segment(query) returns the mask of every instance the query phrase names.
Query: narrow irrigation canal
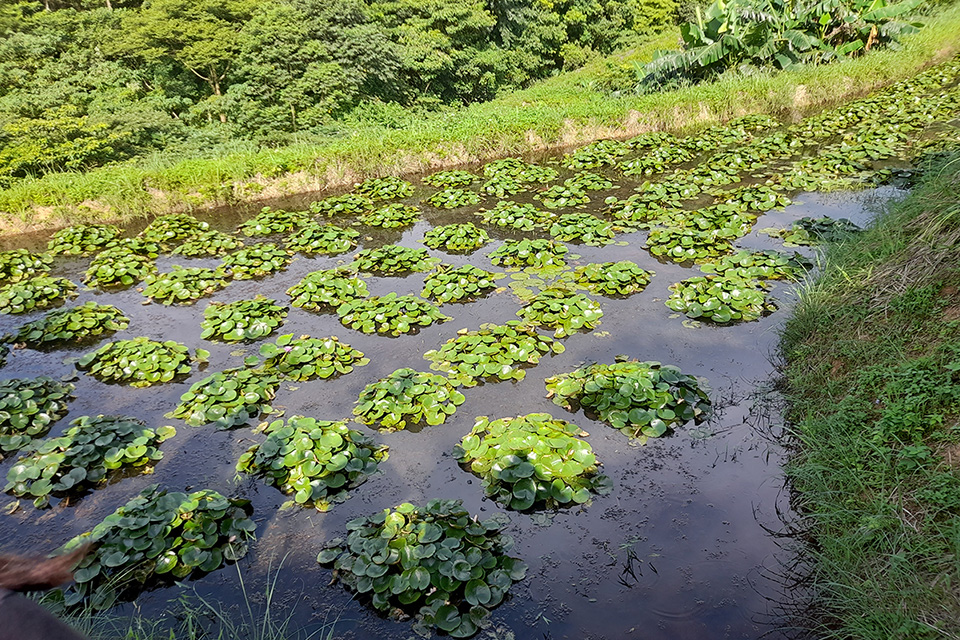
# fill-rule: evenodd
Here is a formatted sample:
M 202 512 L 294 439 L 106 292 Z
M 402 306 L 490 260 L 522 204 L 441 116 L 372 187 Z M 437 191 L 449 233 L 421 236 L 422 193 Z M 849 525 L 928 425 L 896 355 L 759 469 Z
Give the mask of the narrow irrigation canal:
M 446 629 L 479 638 L 786 638 L 784 610 L 798 594 L 784 592 L 782 573 L 792 554 L 774 534 L 790 508 L 782 480 L 781 416 L 773 387 L 778 329 L 788 314 L 795 286 L 778 275 L 798 275 L 818 236 L 845 230 L 839 219 L 865 224 L 878 203 L 899 193 L 892 185 L 849 192 L 851 186 L 891 182 L 905 163 L 956 135 L 958 63 L 951 63 L 850 106 L 787 127 L 754 117 L 686 139 L 652 136 L 628 142 L 605 141 L 568 154 L 466 168 L 465 186 L 431 186 L 420 177 L 370 183 L 369 189 L 416 209 L 367 204 L 358 194 L 277 202 L 250 224 L 255 212 L 227 210 L 124 229 L 123 236 L 141 238 L 93 256 L 57 256 L 39 270 L 81 285 L 64 310 L 89 302 L 115 306 L 129 322 L 77 344 L 56 339 L 50 326 L 20 331 L 46 311 L 0 316 L 0 331 L 18 335 L 1 371 L 7 395 L 18 393 L 14 380 L 50 376 L 75 385 L 65 412 L 45 435 L 0 441 L 7 450 L 0 470 L 11 479 L 0 520 L 4 551 L 47 551 L 89 530 L 154 483 L 172 492 L 208 490 L 248 501 L 256 536 L 239 562 L 223 565 L 216 527 L 163 546 L 163 526 L 122 546 L 122 531 L 147 525 L 131 517 L 120 521 L 118 539 L 81 577 L 90 590 L 148 546 L 170 561 L 148 560 L 145 591 L 130 587 L 115 608 L 154 616 L 183 593 L 218 601 L 236 616 L 263 605 L 266 586 L 275 584 L 273 612 L 308 630 L 334 622 L 336 638 L 405 638 Z M 502 326 L 542 300 L 542 291 L 560 292 L 560 307 L 584 310 L 583 317 L 527 314 L 531 334 L 563 345 L 524 365 L 522 380 L 509 365 L 489 368 L 474 382 L 452 375 L 457 401 L 438 414 L 436 395 L 426 413 L 432 424 L 378 431 L 398 408 L 350 428 L 389 450 L 376 472 L 346 494 L 330 485 L 328 512 L 312 508 L 308 483 L 286 495 L 257 475 L 237 472 L 238 459 L 267 436 L 254 428 L 261 422 L 301 416 L 333 421 L 350 419 L 365 387 L 404 368 L 431 372 L 424 354 L 489 323 Z M 421 506 L 434 499 L 457 500 L 482 520 L 504 513 L 501 531 L 514 539 L 508 554 L 528 566 L 506 578 L 500 603 L 479 553 L 460 581 L 456 566 L 406 601 L 352 593 L 316 555 L 346 533 L 350 522 L 408 502 Z M 515 469 L 514 507 L 484 497 L 483 481 L 454 455 L 481 416 L 495 420 L 542 412 L 580 427 L 600 470 L 578 456 L 575 471 L 608 476 L 612 489 L 554 498 L 529 505 L 521 488 L 529 474 Z M 710 407 L 699 420 L 684 421 L 659 412 L 648 427 L 669 426 L 665 434 L 641 441 L 611 427 L 601 411 L 566 410 L 549 398 L 545 381 L 596 363 L 611 365 L 618 361 L 656 362 L 676 367 L 708 393 Z M 76 473 L 61 486 L 26 469 L 53 450 L 42 439 L 61 435 L 77 417 L 127 415 L 154 429 L 170 424 L 155 464 L 112 471 L 94 488 Z M 92 375 L 97 360 L 79 359 L 106 344 L 143 336 L 210 351 L 185 374 L 142 387 L 103 382 Z M 426 323 L 426 308 L 409 303 L 425 324 L 416 330 L 401 318 L 384 335 L 376 331 L 393 313 L 385 305 L 367 313 L 358 299 L 421 294 L 437 263 L 472 266 L 498 274 L 492 287 L 437 307 L 450 320 Z M 337 338 L 370 359 L 341 376 L 298 369 L 300 379 L 266 370 L 260 348 L 275 342 L 281 355 L 303 335 Z M 207 304 L 253 300 L 262 294 L 287 310 L 278 326 L 256 321 L 256 337 L 238 341 L 236 322 L 218 318 L 207 331 L 202 325 Z M 248 398 L 246 408 L 273 410 L 267 415 L 240 416 L 231 388 L 182 396 L 210 375 L 246 366 L 274 399 Z M 161 304 L 175 287 L 140 277 L 154 269 L 163 275 L 177 266 L 210 268 L 222 283 L 177 298 L 190 304 Z M 423 250 L 428 231 L 470 220 L 490 236 L 472 251 L 427 248 L 425 257 L 384 246 Z M 239 259 L 231 237 L 251 248 L 275 244 L 267 274 L 246 280 L 236 276 L 263 267 L 250 253 Z M 200 234 L 229 254 L 187 258 L 171 249 Z M 675 284 L 716 271 L 707 284 L 721 287 L 683 301 Z M 86 474 L 121 455 L 98 451 L 110 437 L 88 443 Z M 316 271 L 336 269 L 337 285 L 288 291 Z M 449 592 L 450 605 L 438 603 L 418 626 L 411 617 L 439 587 Z M 344 292 L 357 276 L 367 289 L 353 298 L 319 301 L 317 290 Z M 9 238 L 4 249 L 44 250 L 48 237 Z M 394 597 L 415 589 L 416 572 L 389 584 Z M 123 289 L 108 285 L 129 263 L 137 281 Z M 24 269 L 8 266 L 25 254 L 3 253 L 6 275 L 16 279 Z M 467 364 L 482 363 L 490 352 L 463 347 Z M 0 417 L 7 436 L 31 420 Z M 100 374 L 124 377 L 124 366 L 101 362 Z M 137 442 L 124 449 L 129 459 L 147 462 Z M 25 298 L 0 295 L 0 306 L 9 311 Z M 85 321 L 73 319 L 58 332 L 83 331 Z M 87 287 L 93 259 L 99 286 Z M 384 574 L 365 564 L 370 583 Z M 179 586 L 160 568 L 185 578 Z M 742 251 L 736 265 L 721 258 Z

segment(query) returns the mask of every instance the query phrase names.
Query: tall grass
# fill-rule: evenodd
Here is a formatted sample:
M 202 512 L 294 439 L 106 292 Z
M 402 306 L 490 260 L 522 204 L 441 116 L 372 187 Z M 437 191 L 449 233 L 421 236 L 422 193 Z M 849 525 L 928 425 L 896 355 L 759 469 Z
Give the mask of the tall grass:
M 256 148 L 251 144 L 218 157 L 185 158 L 163 153 L 81 173 L 59 173 L 22 181 L 0 194 L 0 229 L 15 230 L 30 227 L 50 227 L 81 220 L 123 219 L 143 214 L 341 186 L 363 177 L 424 171 L 511 154 L 568 146 L 604 137 L 627 136 L 650 130 L 690 131 L 748 113 L 765 113 L 788 118 L 851 98 L 912 75 L 925 66 L 960 51 L 960 5 L 931 17 L 920 32 L 907 37 L 899 51 L 875 51 L 864 57 L 836 64 L 787 72 L 724 77 L 715 82 L 668 92 L 640 95 L 601 89 L 605 77 L 651 59 L 656 50 L 676 46 L 677 31 L 667 31 L 641 46 L 484 103 L 413 119 L 411 125 L 401 129 L 372 125 L 345 125 L 341 137 L 294 144 L 277 149 Z
M 787 469 L 808 541 L 801 550 L 813 568 L 809 579 L 819 617 L 809 621 L 818 638 L 892 639 L 917 640 L 960 637 L 960 330 L 960 153 L 930 169 L 914 192 L 882 213 L 875 226 L 855 239 L 830 248 L 821 278 L 806 289 L 782 336 L 796 453 Z

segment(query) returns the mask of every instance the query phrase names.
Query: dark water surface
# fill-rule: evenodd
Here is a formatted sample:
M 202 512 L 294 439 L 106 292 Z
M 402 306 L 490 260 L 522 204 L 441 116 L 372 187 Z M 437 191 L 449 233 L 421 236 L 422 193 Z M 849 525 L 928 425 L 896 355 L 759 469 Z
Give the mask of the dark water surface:
M 792 556 L 768 530 L 783 529 L 778 513 L 790 513 L 780 467 L 785 455 L 776 438 L 782 428 L 772 387 L 778 331 L 793 301 L 791 286 L 781 283 L 773 291 L 781 310 L 758 321 L 731 326 L 691 325 L 664 305 L 670 284 L 698 274 L 698 269 L 656 262 L 642 247 L 646 231 L 621 236 L 629 245 L 598 248 L 571 245 L 571 265 L 627 259 L 657 273 L 647 290 L 626 299 L 599 298 L 604 314 L 599 328 L 564 338 L 565 353 L 544 358 L 521 382 L 490 384 L 464 390 L 466 401 L 445 424 L 411 432 L 374 435 L 391 449 L 378 474 L 326 514 L 307 509 L 278 510 L 286 497 L 257 479 L 234 480 L 237 458 L 259 438 L 250 426 L 223 432 L 164 418 L 191 384 L 218 370 L 242 364 L 243 355 L 257 354 L 258 345 L 226 345 L 200 340 L 200 324 L 207 301 L 235 301 L 261 293 L 287 304 L 286 290 L 309 272 L 349 261 L 351 256 L 296 258 L 286 272 L 258 281 L 240 281 L 191 307 L 146 306 L 136 289 L 115 293 L 84 290 L 72 305 L 89 300 L 116 305 L 131 317 L 130 327 L 114 337 L 168 339 L 211 350 L 210 364 L 182 382 L 139 389 L 107 385 L 80 374 L 69 415 L 54 426 L 54 436 L 80 415 L 125 414 L 145 420 L 149 426 L 174 425 L 179 434 L 161 446 L 165 455 L 152 474 L 122 479 L 69 503 L 38 512 L 25 500 L 12 515 L 0 515 L 0 540 L 5 551 L 51 551 L 92 526 L 147 486 L 157 482 L 174 490 L 211 489 L 252 500 L 258 539 L 242 562 L 188 583 L 187 591 L 216 599 L 240 616 L 242 598 L 238 568 L 252 600 L 262 600 L 266 581 L 277 578 L 275 612 L 294 605 L 293 621 L 301 627 L 335 620 L 338 638 L 406 638 L 414 636 L 409 622 L 386 621 L 331 581 L 331 571 L 314 561 L 326 541 L 343 535 L 345 522 L 406 501 L 421 503 L 433 498 L 460 498 L 469 511 L 486 516 L 503 510 L 484 498 L 479 479 L 461 469 L 449 452 L 480 416 L 496 418 L 542 411 L 581 425 L 615 490 L 588 505 L 547 515 L 510 512 L 507 530 L 517 541 L 512 554 L 531 565 L 526 577 L 493 614 L 494 627 L 477 637 L 526 638 L 689 639 L 787 637 L 789 624 L 780 611 L 797 594 L 784 594 L 780 566 Z M 702 425 L 688 425 L 640 447 L 607 425 L 560 409 L 545 397 L 544 379 L 591 362 L 612 362 L 617 354 L 674 365 L 709 382 L 717 416 Z M 364 335 L 341 326 L 334 314 L 320 315 L 292 307 L 280 333 L 335 336 L 366 353 L 372 362 L 337 380 L 282 384 L 273 405 L 288 416 L 299 414 L 333 420 L 348 417 L 363 386 L 401 367 L 429 370 L 422 354 L 456 335 L 458 329 L 514 319 L 521 302 L 506 288 L 476 302 L 441 306 L 454 320 L 397 338 Z M 783 227 L 803 216 L 847 217 L 863 223 L 870 216 L 865 202 L 897 193 L 891 189 L 834 196 L 801 194 L 787 210 L 763 215 L 754 228 Z M 71 350 L 11 352 L 3 377 L 65 376 L 75 369 L 63 359 L 82 355 L 107 340 Z M 451 213 L 427 209 L 422 221 L 400 233 L 364 229 L 363 249 L 391 242 L 415 247 L 431 225 L 469 218 L 475 207 Z M 421 292 L 425 273 L 402 278 L 367 277 L 372 294 Z M 149 618 L 183 591 L 172 586 L 143 593 L 136 604 Z M 450 263 L 472 263 L 495 272 L 487 257 L 508 235 L 491 231 L 495 241 L 467 257 L 430 252 Z M 53 273 L 79 281 L 90 259 L 60 260 Z M 250 212 L 228 211 L 198 216 L 225 230 Z M 779 242 L 754 233 L 737 244 L 748 249 L 780 248 Z M 212 266 L 219 261 L 164 257 L 158 259 L 161 272 L 173 264 Z M 10 331 L 40 314 L 0 317 L 0 332 Z M 18 239 L 21 247 L 46 241 L 36 236 Z M 591 193 L 594 210 L 604 198 Z M 0 462 L 4 476 L 14 460 Z

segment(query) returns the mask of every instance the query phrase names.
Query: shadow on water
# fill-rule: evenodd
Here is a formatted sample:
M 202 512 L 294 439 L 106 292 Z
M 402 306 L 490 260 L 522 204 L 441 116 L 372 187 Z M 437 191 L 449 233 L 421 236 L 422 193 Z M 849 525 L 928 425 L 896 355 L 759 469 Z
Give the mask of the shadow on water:
M 235 480 L 234 465 L 241 454 L 260 438 L 248 427 L 225 431 L 192 427 L 164 418 L 190 384 L 215 371 L 242 364 L 243 356 L 257 353 L 258 345 L 223 345 L 200 340 L 200 322 L 207 301 L 233 301 L 262 293 L 286 302 L 285 290 L 310 272 L 348 262 L 351 255 L 295 259 L 288 270 L 265 280 L 236 282 L 194 307 L 146 306 L 136 289 L 111 293 L 82 290 L 74 305 L 90 300 L 116 305 L 131 317 L 131 327 L 115 336 L 171 339 L 211 350 L 210 364 L 182 382 L 141 389 L 105 385 L 80 374 L 69 415 L 53 427 L 56 436 L 81 414 L 128 414 L 155 426 L 174 423 L 179 434 L 161 447 L 165 454 L 152 473 L 112 483 L 67 506 L 36 512 L 26 500 L 13 514 L 0 516 L 0 537 L 6 550 L 51 550 L 89 528 L 148 485 L 158 482 L 177 491 L 206 488 L 251 499 L 259 538 L 240 565 L 249 594 L 261 593 L 279 564 L 277 600 L 296 607 L 293 620 L 301 626 L 336 619 L 339 638 L 405 638 L 414 636 L 409 623 L 385 620 L 357 603 L 314 559 L 325 542 L 342 535 L 346 521 L 407 501 L 456 498 L 481 518 L 502 510 L 483 497 L 480 480 L 459 468 L 450 451 L 479 416 L 502 417 L 541 411 L 575 422 L 591 434 L 588 439 L 615 489 L 587 506 L 547 515 L 509 512 L 515 554 L 531 565 L 528 573 L 492 617 L 501 637 L 614 639 L 792 638 L 789 603 L 799 600 L 786 581 L 790 540 L 777 535 L 791 518 L 789 500 L 783 489 L 780 404 L 770 384 L 779 329 L 792 302 L 791 286 L 780 283 L 774 290 L 780 311 L 754 322 L 730 326 L 689 326 L 663 305 L 670 284 L 697 274 L 694 268 L 656 262 L 642 247 L 645 232 L 620 236 L 627 246 L 573 247 L 577 263 L 630 259 L 657 274 L 645 291 L 625 299 L 600 299 L 604 314 L 599 328 L 565 338 L 565 353 L 546 357 L 519 382 L 482 385 L 465 391 L 466 401 L 444 426 L 374 436 L 391 449 L 381 471 L 326 514 L 304 509 L 280 510 L 286 498 L 257 479 Z M 598 421 L 562 410 L 545 397 L 544 379 L 590 362 L 611 362 L 619 354 L 671 364 L 709 381 L 717 413 L 710 422 L 687 426 L 640 446 Z M 292 307 L 281 332 L 337 337 L 371 356 L 370 364 L 335 380 L 283 384 L 273 405 L 281 411 L 327 419 L 347 417 L 362 387 L 400 367 L 429 368 L 421 354 L 455 336 L 458 329 L 513 320 L 522 303 L 505 288 L 470 304 L 442 307 L 454 320 L 398 338 L 364 335 L 342 327 L 334 314 L 316 314 Z M 803 216 L 846 217 L 862 223 L 870 217 L 865 201 L 893 196 L 891 189 L 836 196 L 803 194 L 785 211 L 765 214 L 754 227 L 785 226 Z M 75 369 L 63 359 L 84 354 L 90 347 L 52 351 L 18 350 L 10 354 L 3 376 L 69 375 Z M 464 218 L 465 213 L 430 212 L 409 230 L 363 235 L 362 248 L 393 242 L 415 247 L 429 226 Z M 237 570 L 226 567 L 189 584 L 198 594 L 240 607 Z M 400 278 L 369 278 L 371 294 L 421 292 L 424 273 Z M 136 606 L 147 615 L 155 614 L 181 592 L 173 586 L 142 594 Z M 448 262 L 491 268 L 488 257 L 505 236 L 491 233 L 496 240 L 469 257 L 430 252 Z M 79 282 L 88 260 L 60 260 L 54 272 Z M 204 216 L 220 229 L 232 229 L 246 212 L 231 211 Z M 754 232 L 738 244 L 751 249 L 780 248 L 778 243 Z M 0 318 L 0 331 L 7 332 L 40 315 Z M 206 266 L 217 261 L 165 258 L 158 260 L 161 272 L 175 263 Z M 0 463 L 4 475 L 13 460 Z

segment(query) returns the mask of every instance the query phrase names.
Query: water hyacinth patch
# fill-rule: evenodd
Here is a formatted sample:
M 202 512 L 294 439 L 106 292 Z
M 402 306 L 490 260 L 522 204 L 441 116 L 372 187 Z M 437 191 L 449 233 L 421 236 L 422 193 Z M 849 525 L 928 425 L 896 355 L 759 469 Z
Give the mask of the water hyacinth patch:
M 719 203 L 740 203 L 748 210 L 762 212 L 783 208 L 790 205 L 792 201 L 782 191 L 766 185 L 753 185 L 728 190 L 711 192 Z
M 616 165 L 620 157 L 626 154 L 632 149 L 628 143 L 612 140 L 600 140 L 578 148 L 574 152 L 565 155 L 561 161 L 564 167 L 576 170 Z
M 52 257 L 46 254 L 34 254 L 24 249 L 0 251 L 0 284 L 8 284 L 18 282 L 36 276 L 46 275 L 52 263 Z
M 446 188 L 433 194 L 425 200 L 426 203 L 438 208 L 447 209 L 451 209 L 463 207 L 479 203 L 480 201 L 480 195 L 475 192 L 458 188 Z
M 531 324 L 555 329 L 554 336 L 558 338 L 564 337 L 583 329 L 595 328 L 603 314 L 599 304 L 583 295 L 574 293 L 562 287 L 550 287 L 540 292 L 529 303 L 517 312 L 517 316 Z
M 649 234 L 646 245 L 651 254 L 665 258 L 678 263 L 688 262 L 703 263 L 730 253 L 732 249 L 731 241 L 737 234 L 731 231 L 703 230 L 689 228 L 667 227 L 653 229 Z
M 381 208 L 369 213 L 361 214 L 358 220 L 363 224 L 384 228 L 397 228 L 414 224 L 418 219 L 421 211 L 416 207 L 399 203 L 394 203 Z
M 259 369 L 237 368 L 215 373 L 193 384 L 188 392 L 182 394 L 180 404 L 171 412 L 166 414 L 166 418 L 182 418 L 188 425 L 198 427 L 211 422 L 219 429 L 225 429 L 244 424 L 262 414 L 271 414 L 273 410 L 269 403 L 273 398 L 279 381 L 277 376 Z
M 512 177 L 528 183 L 545 183 L 555 180 L 559 174 L 555 169 L 527 163 L 518 158 L 505 158 L 487 163 L 483 170 L 484 175 L 491 178 L 498 177 Z
M 521 240 L 508 240 L 489 255 L 493 265 L 522 268 L 528 267 L 539 270 L 561 270 L 567 267 L 562 257 L 570 251 L 567 247 L 561 243 L 552 240 L 542 239 L 525 239 Z
M 320 564 L 333 563 L 336 577 L 356 593 L 370 594 L 372 606 L 381 611 L 414 611 L 417 627 L 436 628 L 456 638 L 470 637 L 489 624 L 490 610 L 499 605 L 514 582 L 524 579 L 527 567 L 522 561 L 506 555 L 513 546 L 512 538 L 500 532 L 501 524 L 499 519 L 480 520 L 466 511 L 459 500 L 431 500 L 422 508 L 406 502 L 366 518 L 358 518 L 347 523 L 347 541 L 336 539 L 317 556 Z
M 615 187 L 612 181 L 601 175 L 589 172 L 581 172 L 564 181 L 564 185 L 571 189 L 590 191 L 597 191 L 611 189 Z
M 141 240 L 159 245 L 166 251 L 175 247 L 185 240 L 192 238 L 209 229 L 209 224 L 198 220 L 192 216 L 186 214 L 179 213 L 160 216 L 151 222 L 138 236 Z
M 48 252 L 55 255 L 85 256 L 97 252 L 106 246 L 120 234 L 119 228 L 113 225 L 99 224 L 85 224 L 67 227 L 56 232 L 48 242 Z
M 457 223 L 434 227 L 426 232 L 422 241 L 425 245 L 433 249 L 441 249 L 449 253 L 469 253 L 479 248 L 490 241 L 489 235 L 483 230 L 469 222 L 467 223 Z
M 20 327 L 16 334 L 9 334 L 4 337 L 4 341 L 24 344 L 35 347 L 71 342 L 81 342 L 92 337 L 108 334 L 125 329 L 129 324 L 129 319 L 118 309 L 110 305 L 99 305 L 91 301 L 79 306 L 47 312 L 44 316 Z
M 291 302 L 292 306 L 312 311 L 333 311 L 342 304 L 367 297 L 369 293 L 365 281 L 355 276 L 350 270 L 342 268 L 315 271 L 308 274 L 297 284 L 287 290 L 287 294 L 292 298 Z
M 424 289 L 420 294 L 425 298 L 435 300 L 440 304 L 477 298 L 496 288 L 495 279 L 499 276 L 469 264 L 456 268 L 451 265 L 439 265 L 435 271 L 429 274 L 424 283 Z
M 456 337 L 449 340 L 437 350 L 428 350 L 423 357 L 432 362 L 431 368 L 446 373 L 450 379 L 459 385 L 467 387 L 474 387 L 482 380 L 494 382 L 506 380 L 522 380 L 525 376 L 524 367 L 537 365 L 544 355 L 550 353 L 563 354 L 563 345 L 549 337 L 541 335 L 533 328 L 516 321 L 509 321 L 505 325 L 481 324 L 478 331 L 461 330 Z
M 83 279 L 85 283 L 92 287 L 128 287 L 142 280 L 147 276 L 158 271 L 154 259 L 122 247 L 108 248 L 99 253 L 92 261 Z
M 414 191 L 412 184 L 398 177 L 388 176 L 388 177 L 368 179 L 360 183 L 354 185 L 354 191 L 358 194 L 374 200 L 386 200 L 406 198 L 412 195 Z
M 343 228 L 330 224 L 319 224 L 312 222 L 300 227 L 286 239 L 285 243 L 288 249 L 301 253 L 334 255 L 348 251 L 357 246 L 356 239 L 361 235 L 357 230 L 350 228 Z
M 606 296 L 626 296 L 643 291 L 655 274 L 641 269 L 636 263 L 629 261 L 617 261 L 619 262 L 593 263 L 577 267 L 572 275 L 571 280 L 577 285 L 585 288 L 593 293 Z
M 197 257 L 218 256 L 242 248 L 245 244 L 236 237 L 214 230 L 208 230 L 189 239 L 172 251 L 173 255 L 180 255 L 186 257 Z
M 203 329 L 201 338 L 215 341 L 230 342 L 255 341 L 271 334 L 281 326 L 287 314 L 286 308 L 277 305 L 275 300 L 258 295 L 254 299 L 237 301 L 229 303 L 213 302 L 204 311 L 204 319 L 201 325 Z
M 676 367 L 651 361 L 645 362 L 619 359 L 613 364 L 597 363 L 544 380 L 549 397 L 556 404 L 572 411 L 579 406 L 596 413 L 601 419 L 631 438 L 645 439 L 664 435 L 670 428 L 695 420 L 700 421 L 709 416 L 712 410 L 708 387 L 695 377 L 683 373 Z
M 143 422 L 130 417 L 101 415 L 95 418 L 84 416 L 74 420 L 63 436 L 33 443 L 24 450 L 26 454 L 9 470 L 4 490 L 18 497 L 33 496 L 35 507 L 40 508 L 48 506 L 50 494 L 78 493 L 96 485 L 107 477 L 108 472 L 125 467 L 142 467 L 163 458 L 157 446 L 177 433 L 173 427 L 161 427 L 155 430 L 146 428 Z
M 61 304 L 68 298 L 77 296 L 76 285 L 65 278 L 44 276 L 40 276 L 8 285 L 0 289 L 0 314 L 20 314 L 49 308 Z
M 552 209 L 567 208 L 589 203 L 590 199 L 585 190 L 578 186 L 569 186 L 565 184 L 563 185 L 555 185 L 537 194 L 535 197 L 540 200 L 547 208 Z
M 401 368 L 375 383 L 367 385 L 360 395 L 353 413 L 362 424 L 374 426 L 382 431 L 397 431 L 422 424 L 433 425 L 443 424 L 448 416 L 454 414 L 457 407 L 466 399 L 447 378 L 431 373 L 421 372 L 408 368 Z
M 305 211 L 295 211 L 275 210 L 265 206 L 255 217 L 246 221 L 239 226 L 239 231 L 248 237 L 267 236 L 294 230 L 307 223 L 311 220 L 311 214 Z
M 343 195 L 331 197 L 318 201 L 313 202 L 309 206 L 310 211 L 316 214 L 323 214 L 331 217 L 336 215 L 357 214 L 367 211 L 373 208 L 374 204 L 373 200 L 367 197 L 356 194 L 348 193 Z
M 461 170 L 447 170 L 434 173 L 423 178 L 421 182 L 437 188 L 462 187 L 468 186 L 481 178 L 469 172 Z
M 144 239 L 138 236 L 130 238 L 119 238 L 115 239 L 108 244 L 104 249 L 121 251 L 124 250 L 135 254 L 153 259 L 157 258 L 161 254 L 169 249 L 158 243 Z
M 295 503 L 303 505 L 311 504 L 320 511 L 327 511 L 336 497 L 345 496 L 347 490 L 358 486 L 377 471 L 379 462 L 387 459 L 387 447 L 376 445 L 372 439 L 357 431 L 348 429 L 346 420 L 335 422 L 294 415 L 286 422 L 277 420 L 265 425 L 263 432 L 268 436 L 264 442 L 253 446 L 240 457 L 236 468 L 237 472 L 260 476 L 285 494 L 292 495 Z
M 551 236 L 561 241 L 576 241 L 591 246 L 602 246 L 613 242 L 616 235 L 615 227 L 609 222 L 587 213 L 568 213 L 560 216 L 551 225 L 549 231 Z
M 264 371 L 278 374 L 287 380 L 306 381 L 318 378 L 325 379 L 350 373 L 357 366 L 363 366 L 369 363 L 369 359 L 361 352 L 344 343 L 335 336 L 327 338 L 312 338 L 306 335 L 295 339 L 292 333 L 278 337 L 276 343 L 266 343 L 260 347 L 259 354 L 263 360 L 262 365 L 256 357 L 251 358 Z
M 692 319 L 704 319 L 723 324 L 735 321 L 750 321 L 759 319 L 765 312 L 776 311 L 776 306 L 767 301 L 767 292 L 763 289 L 759 280 L 748 280 L 733 276 L 707 276 L 690 278 L 670 286 L 671 294 L 665 303 L 668 308 L 685 314 Z
M 371 298 L 345 302 L 336 309 L 343 325 L 362 332 L 388 334 L 396 336 L 413 331 L 422 326 L 449 321 L 450 317 L 443 314 L 436 306 L 425 300 L 409 295 L 400 296 L 393 292 L 381 296 L 375 296 Z
M 548 223 L 555 218 L 554 214 L 540 210 L 531 204 L 522 204 L 511 201 L 501 201 L 491 210 L 482 210 L 476 214 L 481 217 L 484 223 L 495 225 L 499 227 L 527 231 L 533 231 L 539 229 L 545 229 Z
M 481 188 L 482 192 L 488 195 L 499 197 L 520 193 L 527 190 L 528 186 L 526 182 L 516 177 L 503 175 L 499 175 L 491 178 L 483 184 Z
M 107 517 L 90 531 L 72 539 L 64 547 L 69 550 L 86 543 L 94 543 L 93 549 L 79 564 L 74 573 L 75 584 L 65 593 L 65 603 L 71 607 L 89 597 L 89 605 L 96 610 L 110 608 L 120 595 L 135 595 L 143 585 L 168 575 L 179 580 L 195 573 L 209 573 L 221 567 L 225 561 L 234 562 L 245 555 L 256 526 L 248 516 L 249 501 L 229 499 L 214 491 L 204 490 L 191 493 L 169 492 L 153 484 Z
M 241 280 L 258 278 L 285 270 L 291 261 L 291 252 L 287 251 L 272 243 L 263 243 L 248 247 L 228 255 L 223 260 L 222 266 L 235 280 Z
M 45 376 L 32 379 L 11 379 L 0 381 L 0 452 L 7 453 L 17 451 L 29 444 L 36 438 L 44 436 L 49 430 L 52 424 L 68 413 L 68 402 L 71 400 L 75 385 L 57 381 Z
M 142 336 L 129 340 L 122 340 L 108 343 L 79 359 L 76 366 L 102 382 L 124 384 L 128 384 L 133 387 L 145 387 L 155 384 L 169 382 L 178 376 L 189 375 L 191 368 L 189 351 L 186 346 L 174 341 L 157 342 Z M 206 353 L 200 350 L 197 357 L 205 359 Z
M 366 249 L 357 253 L 351 266 L 361 272 L 375 273 L 385 275 L 396 275 L 417 272 L 428 271 L 441 261 L 437 258 L 431 258 L 426 250 L 395 245 L 385 245 L 377 249 Z
M 224 272 L 220 269 L 211 269 L 195 267 L 185 268 L 178 265 L 173 265 L 171 272 L 148 276 L 145 280 L 143 295 L 154 301 L 167 305 L 174 304 L 188 305 L 205 296 L 213 294 L 228 285 Z
M 759 251 L 753 252 L 742 250 L 731 256 L 725 256 L 713 263 L 706 263 L 700 266 L 700 270 L 705 273 L 722 275 L 726 277 L 735 277 L 743 279 L 796 279 L 802 276 L 812 265 L 808 259 L 797 253 L 789 255 L 772 250 Z
M 553 508 L 564 505 L 588 503 L 592 493 L 605 494 L 613 488 L 608 477 L 599 474 L 596 459 L 589 444 L 577 437 L 587 435 L 577 425 L 557 419 L 546 413 L 532 413 L 524 416 L 491 420 L 484 416 L 478 418 L 472 430 L 454 449 L 453 456 L 481 479 L 486 495 L 513 510 L 522 511 L 536 507 Z

